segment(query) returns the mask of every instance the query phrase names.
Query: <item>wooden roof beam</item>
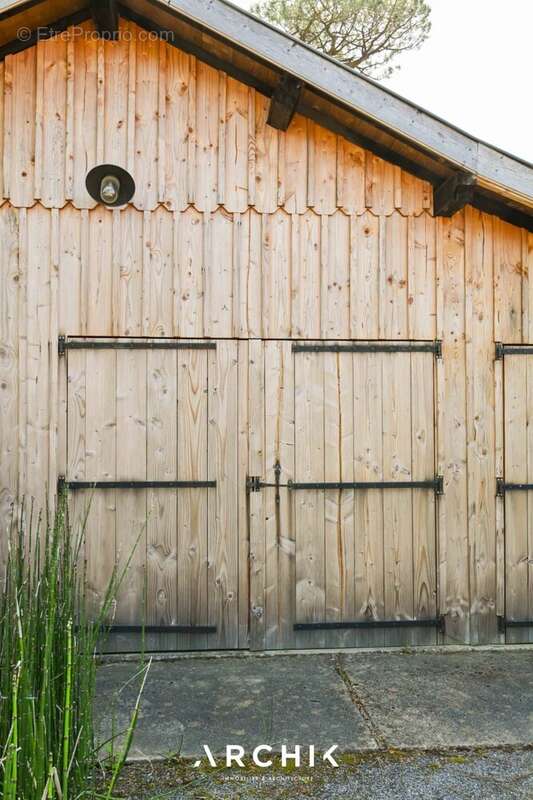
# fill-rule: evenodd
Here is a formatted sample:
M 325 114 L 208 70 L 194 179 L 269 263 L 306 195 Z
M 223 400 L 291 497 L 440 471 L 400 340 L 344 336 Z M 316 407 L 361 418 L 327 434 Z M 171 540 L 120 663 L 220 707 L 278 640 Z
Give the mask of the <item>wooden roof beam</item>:
M 283 74 L 280 78 L 271 98 L 267 122 L 268 125 L 282 131 L 286 131 L 295 114 L 300 98 L 303 86 L 302 82 L 288 74 Z
M 116 0 L 90 0 L 91 13 L 97 30 L 102 37 L 110 40 L 114 40 L 118 37 L 119 27 L 119 18 L 118 9 L 116 4 Z
M 458 173 L 448 178 L 434 189 L 434 216 L 451 217 L 466 205 L 471 204 L 474 198 L 474 192 L 476 183 L 476 179 L 474 175 L 466 173 Z

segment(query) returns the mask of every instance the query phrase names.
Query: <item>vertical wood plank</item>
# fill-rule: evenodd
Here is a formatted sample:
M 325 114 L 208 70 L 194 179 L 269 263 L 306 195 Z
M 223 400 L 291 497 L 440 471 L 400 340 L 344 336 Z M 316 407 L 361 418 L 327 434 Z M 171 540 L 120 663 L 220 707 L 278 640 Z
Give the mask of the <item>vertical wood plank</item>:
M 465 211 L 466 283 L 466 343 L 468 472 L 469 498 L 468 518 L 470 549 L 471 627 L 472 643 L 497 641 L 495 603 L 496 576 L 495 571 L 495 544 L 494 383 L 494 322 L 490 311 L 493 307 L 493 241 L 492 218 L 481 214 L 467 207 Z
M 380 220 L 369 211 L 360 216 L 350 218 L 350 314 L 351 336 L 355 338 L 378 338 L 379 332 L 380 270 L 380 250 L 379 246 L 380 238 Z
M 96 204 L 85 189 L 85 181 L 87 173 L 97 162 L 96 136 L 97 128 L 97 41 L 84 35 L 74 44 L 73 79 L 73 156 L 72 173 L 73 177 L 72 196 L 74 205 L 78 208 L 91 208 Z M 107 87 L 114 85 L 112 72 L 106 82 Z M 109 125 L 112 118 L 106 117 L 106 129 L 111 137 Z M 89 23 L 81 26 L 83 33 L 90 31 Z
M 136 26 L 129 21 L 126 28 L 129 36 L 128 49 L 128 78 L 127 85 L 128 89 L 127 112 L 127 169 L 132 175 L 135 165 L 136 112 L 137 56 L 137 31 Z
M 255 183 L 254 188 L 254 204 L 257 210 L 261 212 L 271 214 L 276 210 L 278 203 L 278 138 L 285 135 L 266 123 L 270 101 L 266 97 L 254 92 L 255 102 L 255 146 L 254 151 L 255 157 L 254 161 L 255 165 L 254 174 Z
M 135 122 L 135 147 L 133 172 L 136 181 L 135 204 L 137 208 L 145 210 L 154 209 L 158 201 L 158 115 L 159 97 L 158 93 L 159 75 L 158 41 L 149 37 L 138 37 L 136 42 L 137 60 Z
M 76 366 L 72 371 L 69 353 L 69 460 L 76 473 L 84 467 L 86 480 L 114 480 L 117 476 L 117 441 L 116 350 L 105 351 L 87 350 L 85 354 L 85 373 L 76 378 Z M 88 509 L 85 546 L 88 594 L 94 614 L 99 611 L 116 562 L 116 491 L 84 492 L 83 504 L 75 504 L 79 514 L 84 514 Z M 83 436 L 83 410 L 85 406 L 85 465 L 82 454 L 74 455 L 83 449 L 83 442 L 77 443 L 78 438 Z M 78 368 L 83 370 L 83 360 Z M 88 382 L 89 392 L 84 388 Z
M 380 231 L 380 289 L 379 332 L 380 338 L 389 339 L 408 339 L 408 319 L 407 315 L 408 303 L 407 281 L 408 277 L 407 266 L 407 219 L 394 212 L 391 217 L 381 218 Z
M 165 177 L 164 197 L 170 208 L 180 211 L 186 208 L 188 200 L 188 172 L 189 138 L 192 134 L 189 129 L 189 107 L 194 76 L 190 68 L 191 56 L 173 47 L 166 47 L 166 93 Z
M 28 309 L 28 249 L 29 245 L 28 232 L 28 211 L 24 208 L 19 210 L 19 285 L 18 308 L 18 360 L 19 376 L 18 399 L 18 483 L 20 495 L 27 495 L 27 433 L 26 424 L 28 414 L 26 392 L 27 369 L 28 333 L 27 319 Z
M 408 240 L 408 296 L 407 300 L 408 326 L 408 338 L 413 339 L 434 339 L 436 335 L 436 268 L 435 223 L 431 217 L 424 214 L 417 217 L 409 217 L 407 234 Z
M 291 228 L 291 217 L 281 209 L 274 214 L 267 214 L 263 215 L 261 260 L 262 274 L 263 298 L 262 304 L 263 334 L 268 338 L 285 338 L 290 336 L 291 326 L 291 262 L 290 258 Z
M 38 47 L 43 49 L 43 83 L 42 150 L 36 153 L 36 159 L 42 159 L 41 174 L 41 196 L 43 204 L 48 207 L 62 207 L 65 201 L 65 160 L 66 128 L 67 50 L 66 41 L 60 37 L 54 37 L 46 41 L 39 42 Z
M 60 443 L 59 438 L 59 365 L 58 348 L 54 345 L 58 340 L 58 293 L 59 271 L 59 209 L 51 209 L 51 230 L 50 234 L 51 242 L 50 269 L 49 278 L 50 282 L 49 337 L 49 395 L 48 466 L 47 472 L 49 476 L 47 501 L 50 509 L 55 508 L 57 493 L 57 485 L 56 480 L 59 473 L 58 464 L 62 457 L 59 448 Z
M 450 220 L 437 219 L 437 239 L 438 245 L 437 268 L 438 305 L 437 336 L 442 339 L 443 359 L 437 363 L 437 400 L 438 472 L 444 476 L 444 493 L 438 504 L 439 526 L 439 555 L 440 613 L 446 614 L 446 626 L 447 642 L 469 642 L 469 589 L 468 558 L 469 546 L 467 516 L 468 511 L 466 412 L 465 279 L 464 213 L 460 212 Z
M 248 476 L 249 454 L 249 411 L 248 407 L 249 387 L 248 374 L 249 370 L 248 349 L 248 340 L 242 340 L 237 343 L 238 351 L 238 502 L 239 558 L 238 564 L 239 582 L 238 590 L 239 640 L 239 649 L 248 648 L 250 644 L 250 626 L 249 622 L 250 612 L 249 602 L 250 598 L 250 553 L 249 528 L 250 522 L 246 481 Z
M 339 569 L 342 579 L 340 586 L 340 608 L 341 618 L 345 620 L 355 620 L 357 616 L 356 603 L 356 583 L 355 562 L 356 532 L 355 526 L 356 494 L 351 490 L 343 490 L 340 497 L 340 527 L 338 533 L 338 552 Z M 353 353 L 340 353 L 337 358 L 338 370 L 339 416 L 339 441 L 340 481 L 350 482 L 355 480 L 354 431 L 355 418 L 354 413 L 354 386 Z M 351 631 L 346 631 L 338 637 L 339 644 L 350 646 L 356 643 L 358 635 Z
M 317 214 L 331 214 L 335 211 L 337 204 L 337 138 L 336 134 L 316 124 L 312 124 L 312 135 L 308 143 L 313 152 L 314 170 L 309 172 L 310 190 L 313 200 L 312 204 Z
M 44 91 L 44 57 L 45 53 L 44 46 L 46 42 L 44 40 L 38 42 L 36 46 L 35 103 L 35 133 L 34 156 L 34 190 L 33 195 L 34 199 L 40 199 L 42 195 L 43 146 L 43 133 L 44 123 L 43 119 Z
M 266 545 L 265 594 L 266 648 L 274 648 L 293 646 L 293 626 L 295 619 L 295 547 L 292 510 L 293 500 L 290 492 L 282 486 L 278 504 L 274 488 L 264 488 L 265 541 Z M 294 479 L 294 383 L 293 356 L 290 342 L 266 342 L 265 350 L 265 481 L 275 483 L 275 464 L 278 460 L 281 469 L 279 478 L 282 485 Z
M 239 293 L 241 304 L 239 315 L 240 319 L 240 327 L 243 332 L 247 330 L 247 335 L 252 338 L 261 337 L 266 321 L 263 317 L 263 295 L 264 271 L 262 266 L 265 253 L 263 245 L 263 227 L 266 223 L 268 216 L 257 213 L 253 208 L 242 219 L 247 218 L 248 244 L 243 240 L 241 250 L 241 259 L 239 265 L 239 280 L 240 284 Z M 290 223 L 292 227 L 292 217 Z
M 295 495 L 296 569 L 296 608 L 297 622 L 323 622 L 325 618 L 325 535 L 324 492 L 320 490 L 299 490 Z M 311 353 L 300 353 L 295 358 L 295 464 L 297 468 L 296 480 L 302 482 L 324 481 L 324 356 Z M 294 641 L 298 647 L 319 647 L 325 644 L 325 631 L 296 632 Z
M 365 150 L 339 136 L 337 140 L 337 205 L 349 214 L 362 214 L 365 210 Z
M 11 153 L 13 145 L 14 128 L 13 105 L 14 75 L 15 61 L 13 56 L 7 56 L 3 64 L 3 82 L 2 115 L 3 126 L 1 158 L 2 164 L 1 170 L 3 179 L 3 188 L 2 197 L 6 197 L 10 196 L 13 183 L 11 172 L 12 165 L 11 160 Z
M 524 234 L 523 249 L 523 259 L 525 263 L 524 286 L 524 291 L 527 298 L 525 301 L 528 310 L 527 325 L 524 330 L 524 342 L 533 342 L 533 233 Z
M 204 306 L 205 302 L 204 287 L 203 220 L 203 216 L 193 208 L 188 208 L 184 213 L 174 213 L 174 295 L 173 324 L 174 335 L 187 337 L 202 336 L 204 332 Z
M 511 343 L 520 343 L 522 339 L 522 278 L 524 271 L 522 248 L 522 233 L 520 229 L 497 218 L 492 218 L 492 223 L 494 227 L 494 333 L 496 341 Z
M 322 257 L 321 280 L 322 287 L 321 314 L 321 333 L 324 338 L 339 339 L 350 339 L 350 219 L 340 210 L 329 216 L 322 217 Z
M 320 217 L 310 211 L 300 217 L 293 219 L 293 246 L 292 267 L 293 337 L 298 338 L 319 338 L 320 332 Z
M 346 555 L 347 545 L 341 512 L 344 492 L 337 490 L 325 490 L 324 495 L 324 538 L 325 596 L 325 621 L 338 623 L 343 617 L 348 573 Z M 324 352 L 324 481 L 341 481 L 342 438 L 341 425 L 339 354 Z M 327 646 L 333 647 L 341 645 L 346 634 L 327 630 L 325 639 Z
M 384 571 L 385 549 L 385 526 L 383 490 L 358 491 L 354 499 L 355 507 L 355 606 L 356 618 L 363 620 L 384 619 L 386 615 L 385 606 L 385 576 Z M 354 456 L 354 481 L 384 481 L 382 427 L 384 394 L 382 365 L 382 357 L 378 354 L 361 354 L 352 355 L 353 372 Z M 379 629 L 372 630 L 358 632 L 355 642 L 367 646 L 382 646 L 385 641 L 385 632 Z
M 89 394 L 91 405 L 89 412 L 89 429 L 87 424 L 87 351 L 80 350 L 68 353 L 65 378 L 66 384 L 68 413 L 65 420 L 67 428 L 66 435 L 66 469 L 65 474 L 68 480 L 86 480 L 88 459 L 92 458 L 91 468 L 94 468 L 95 451 L 89 454 L 87 434 L 95 423 L 95 417 L 93 412 L 91 390 Z M 73 492 L 68 499 L 69 519 L 75 536 L 79 536 L 90 504 L 93 509 L 93 513 L 98 513 L 102 497 L 92 498 L 85 492 Z M 98 551 L 93 542 L 93 532 L 87 531 L 82 554 L 92 578 L 88 583 L 90 604 L 94 613 L 103 597 L 104 587 L 95 583 L 96 574 L 92 561 L 99 558 Z M 106 531 L 106 552 L 110 559 L 110 564 L 114 564 L 115 551 L 114 544 L 114 519 L 112 519 L 111 537 L 110 530 Z M 105 572 L 104 576 L 110 577 L 110 571 Z M 94 447 L 94 438 L 90 439 Z M 92 523 L 92 515 L 88 522 Z M 112 472 L 114 473 L 114 462 Z
M 133 208 L 129 207 L 115 214 L 115 225 L 113 238 L 116 257 L 113 264 L 113 283 L 117 284 L 117 299 L 113 306 L 113 327 L 115 334 L 122 336 L 133 336 L 142 334 L 143 308 L 143 300 L 149 303 L 150 297 L 143 298 L 143 216 Z
M 416 619 L 435 618 L 437 613 L 436 580 L 436 504 L 434 492 L 423 489 L 413 489 L 412 494 L 412 526 L 413 576 L 413 612 Z M 411 353 L 411 432 L 412 480 L 430 480 L 435 473 L 435 460 L 434 437 L 435 428 L 434 409 L 434 358 L 431 354 L 421 353 Z M 417 644 L 436 644 L 436 635 L 434 630 L 421 628 L 412 634 Z
M 88 234 L 87 251 L 84 258 L 84 284 L 83 289 L 86 299 L 86 331 L 87 335 L 112 335 L 113 329 L 113 318 L 112 300 L 113 296 L 112 245 L 112 214 L 106 209 L 100 207 L 90 212 L 88 218 Z
M 50 408 L 49 402 L 50 382 L 50 283 L 51 261 L 51 213 L 40 205 L 28 210 L 27 257 L 26 316 L 25 320 L 27 339 L 25 399 L 27 412 L 26 428 L 27 458 L 26 493 L 35 499 L 38 508 L 43 508 L 50 479 L 48 472 Z
M 287 212 L 293 214 L 301 214 L 306 211 L 308 204 L 307 188 L 308 152 L 307 146 L 308 128 L 311 124 L 306 118 L 296 113 L 288 129 L 282 137 L 284 158 L 280 166 L 282 173 L 282 181 L 280 185 L 280 196 Z
M 205 285 L 205 335 L 213 337 L 228 337 L 233 335 L 233 292 L 234 288 L 233 241 L 233 217 L 221 208 L 204 220 L 205 235 L 205 268 L 206 272 Z
M 265 605 L 265 592 L 266 570 L 264 492 L 251 492 L 248 498 L 249 509 L 250 553 L 250 647 L 253 651 L 265 647 L 266 626 Z M 265 432 L 265 410 L 264 359 L 263 342 L 251 339 L 248 346 L 248 377 L 249 393 L 248 402 L 249 476 L 260 476 L 264 474 Z
M 7 204 L 0 209 L 0 239 L 3 243 L 0 249 L 0 575 L 2 574 L 7 554 L 6 540 L 11 516 L 11 508 L 17 498 L 19 445 L 18 436 L 18 406 L 19 384 L 18 339 L 19 313 L 18 302 L 19 266 L 18 213 Z
M 116 41 L 104 41 L 105 68 L 104 127 L 105 132 L 104 149 L 104 156 L 105 162 L 115 164 L 126 169 L 128 164 L 128 104 L 129 48 L 127 23 L 121 22 L 120 27 L 121 37 Z
M 6 88 L 5 77 L 5 61 L 0 62 L 0 202 L 7 194 L 4 181 L 4 144 L 6 140 L 5 130 L 7 121 L 5 115 Z
M 147 395 L 146 386 L 147 352 L 140 350 L 116 350 L 116 472 L 118 480 L 146 480 L 147 460 Z M 116 550 L 119 569 L 123 569 L 129 564 L 118 593 L 115 618 L 117 624 L 138 624 L 146 620 L 145 593 L 146 589 L 147 497 L 146 490 L 122 489 L 116 491 Z M 131 646 L 138 649 L 138 643 L 132 637 Z
M 218 72 L 201 61 L 197 65 L 195 139 L 196 144 L 195 169 L 195 180 L 194 201 L 198 210 L 207 212 L 215 210 L 218 200 L 218 116 L 216 112 L 219 100 Z
M 146 602 L 146 624 L 167 625 L 176 624 L 177 594 L 177 493 L 170 489 L 150 489 L 147 494 L 147 515 Z M 146 432 L 147 443 L 146 464 L 147 480 L 176 480 L 178 447 L 177 432 L 177 386 L 176 351 L 154 350 L 147 353 L 146 393 L 147 397 Z M 174 649 L 176 645 L 176 636 L 172 634 L 149 634 L 148 649 Z
M 377 156 L 367 152 L 365 164 L 366 169 L 365 196 L 366 206 L 376 214 L 388 216 L 394 213 L 395 207 L 395 169 L 394 165 L 384 161 Z
M 157 198 L 159 203 L 164 203 L 166 199 L 166 140 L 168 136 L 173 134 L 168 131 L 166 123 L 166 86 L 167 54 L 170 49 L 161 38 L 158 43 L 158 58 L 159 62 L 158 75 L 158 100 L 157 123 Z
M 412 490 L 384 490 L 383 505 L 385 532 L 385 618 L 390 619 L 412 619 L 414 610 L 414 577 L 412 537 L 413 525 Z M 397 481 L 410 480 L 412 475 L 411 408 L 410 397 L 403 389 L 405 377 L 410 375 L 410 353 L 381 355 L 383 375 L 383 416 L 382 420 L 383 442 L 383 464 L 384 480 Z M 387 644 L 403 643 L 410 634 L 392 629 L 385 634 Z
M 526 425 L 527 457 L 526 467 L 527 471 L 527 483 L 533 483 L 533 432 L 533 364 L 530 358 L 527 358 L 527 364 L 526 368 L 527 374 L 526 405 Z M 527 620 L 533 619 L 533 503 L 533 499 L 528 491 L 527 496 L 527 521 L 524 525 L 527 529 L 527 541 L 525 550 L 527 569 L 527 585 L 526 589 L 527 599 Z M 533 629 L 528 626 L 522 631 L 521 640 L 529 643 L 533 642 Z
M 4 163 L 5 173 L 10 175 L 8 183 L 10 200 L 14 206 L 30 207 L 34 201 L 35 126 L 36 94 L 36 48 L 29 48 L 13 56 L 9 56 L 6 60 L 11 68 L 12 93 L 8 93 L 8 100 L 11 99 L 9 135 L 6 144 L 10 143 L 11 147 L 10 152 L 5 151 Z
M 505 365 L 504 417 L 505 421 L 505 479 L 509 482 L 526 482 L 528 469 L 528 451 L 529 439 L 527 426 L 528 420 L 527 399 L 528 401 L 528 357 L 520 356 L 506 356 Z M 510 619 L 527 619 L 529 614 L 528 588 L 528 497 L 526 492 L 509 492 L 505 500 L 506 561 L 506 591 L 505 614 Z M 506 637 L 513 636 L 514 631 L 508 631 Z M 519 641 L 523 636 L 523 631 L 519 630 Z
M 73 38 L 69 37 L 67 43 L 66 66 L 66 109 L 65 132 L 65 200 L 73 200 L 74 164 L 74 80 L 75 58 L 75 50 Z
M 143 329 L 146 336 L 171 336 L 173 332 L 173 307 L 174 303 L 173 290 L 173 214 L 161 207 L 148 215 L 149 219 L 144 231 L 144 283 L 145 289 L 142 300 L 143 304 Z
M 225 193 L 224 204 L 228 211 L 244 212 L 248 204 L 248 88 L 243 84 L 231 78 L 227 79 L 225 150 L 224 156 L 225 164 Z
M 180 480 L 206 480 L 210 467 L 216 475 L 217 489 L 200 489 L 194 488 L 180 490 L 177 499 L 178 508 L 177 529 L 178 569 L 177 578 L 177 619 L 180 624 L 191 625 L 206 625 L 215 609 L 208 609 L 208 536 L 208 505 L 213 503 L 215 493 L 219 491 L 217 465 L 208 465 L 208 351 L 196 350 L 178 350 L 178 476 Z M 179 635 L 179 646 L 183 648 L 205 648 L 210 642 L 212 637 L 205 634 Z
M 209 351 L 209 433 L 208 450 L 209 468 L 217 481 L 216 491 L 209 495 L 208 551 L 209 555 L 208 588 L 210 618 L 217 627 L 217 632 L 209 637 L 208 647 L 234 648 L 238 646 L 238 543 L 237 446 L 238 435 L 237 412 L 237 350 L 235 341 L 218 341 L 216 351 Z

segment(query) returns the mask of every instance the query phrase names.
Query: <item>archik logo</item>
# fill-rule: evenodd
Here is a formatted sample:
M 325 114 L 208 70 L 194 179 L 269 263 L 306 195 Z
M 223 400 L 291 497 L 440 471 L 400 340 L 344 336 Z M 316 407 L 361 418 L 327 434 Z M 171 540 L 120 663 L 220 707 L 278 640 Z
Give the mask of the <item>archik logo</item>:
M 314 767 L 317 759 L 320 759 L 320 755 L 314 745 L 304 746 L 296 745 L 291 749 L 285 745 L 281 745 L 281 766 L 286 768 L 290 762 L 291 767 Z M 271 745 L 261 744 L 254 748 L 251 755 L 253 763 L 260 768 L 267 768 L 273 765 L 272 759 L 268 757 L 274 751 Z M 245 749 L 239 745 L 226 745 L 225 764 L 228 768 L 232 766 L 244 767 Z M 334 767 L 339 767 L 332 755 L 339 745 L 333 745 L 322 754 L 321 760 L 328 763 Z M 210 766 L 217 768 L 218 764 L 209 746 L 204 743 L 203 748 Z M 202 758 L 195 762 L 194 767 L 198 768 L 202 762 Z

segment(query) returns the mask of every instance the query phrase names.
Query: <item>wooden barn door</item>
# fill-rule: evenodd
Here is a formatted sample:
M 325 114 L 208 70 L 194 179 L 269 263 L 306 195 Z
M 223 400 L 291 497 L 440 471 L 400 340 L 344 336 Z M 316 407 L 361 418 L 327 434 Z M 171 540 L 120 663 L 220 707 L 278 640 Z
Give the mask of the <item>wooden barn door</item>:
M 505 612 L 500 621 L 508 642 L 533 642 L 533 346 L 500 346 L 499 354 L 504 357 L 504 475 L 498 483 L 498 491 L 505 499 Z
M 140 649 L 139 625 L 145 625 L 145 645 L 153 650 L 228 648 L 238 647 L 237 397 L 237 351 L 235 342 L 187 342 L 172 340 L 75 340 L 66 341 L 68 386 L 66 487 L 69 491 L 71 515 L 79 521 L 89 504 L 85 553 L 89 591 L 95 606 L 100 605 L 115 562 L 123 565 L 131 559 L 113 614 L 113 631 L 107 650 Z
M 260 610 L 252 619 L 252 646 L 283 647 L 362 646 L 436 643 L 438 622 L 436 580 L 436 495 L 442 484 L 435 476 L 434 349 L 433 343 L 305 344 L 265 343 L 264 368 L 265 398 L 265 439 L 263 476 L 253 476 L 249 483 L 252 554 L 265 539 L 264 597 L 258 599 L 252 566 L 252 609 Z

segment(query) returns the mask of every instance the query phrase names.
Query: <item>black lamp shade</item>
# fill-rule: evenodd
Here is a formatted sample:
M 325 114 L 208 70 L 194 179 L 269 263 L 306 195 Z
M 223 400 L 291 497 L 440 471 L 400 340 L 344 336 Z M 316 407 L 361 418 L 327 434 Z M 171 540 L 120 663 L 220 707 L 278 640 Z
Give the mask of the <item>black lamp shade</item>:
M 86 188 L 91 197 L 98 202 L 110 207 L 116 207 L 124 205 L 130 201 L 135 192 L 135 183 L 131 175 L 125 170 L 117 165 L 109 164 L 104 164 L 96 166 L 89 171 L 86 177 Z M 119 189 L 117 199 L 111 203 L 103 201 L 101 195 L 101 188 L 102 180 L 108 176 L 114 176 L 119 182 Z

